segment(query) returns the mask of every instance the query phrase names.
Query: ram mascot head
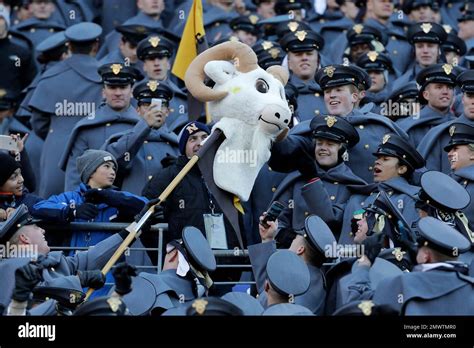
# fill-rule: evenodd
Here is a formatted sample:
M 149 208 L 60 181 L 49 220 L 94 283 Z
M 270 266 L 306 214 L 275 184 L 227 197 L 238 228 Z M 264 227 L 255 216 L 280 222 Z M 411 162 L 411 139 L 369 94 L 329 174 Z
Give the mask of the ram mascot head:
M 283 139 L 286 135 L 291 117 L 291 113 L 286 100 L 284 86 L 288 80 L 288 71 L 280 66 L 269 67 L 266 71 L 258 66 L 256 55 L 250 47 L 240 42 L 226 42 L 208 49 L 195 58 L 186 72 L 185 82 L 189 92 L 198 100 L 208 103 L 208 110 L 215 124 L 212 130 L 219 129 L 224 133 L 225 137 L 216 154 L 213 165 L 214 179 L 217 186 L 236 195 L 242 200 L 248 200 L 258 172 L 270 156 L 271 143 Z M 211 88 L 205 84 L 206 76 L 216 84 Z

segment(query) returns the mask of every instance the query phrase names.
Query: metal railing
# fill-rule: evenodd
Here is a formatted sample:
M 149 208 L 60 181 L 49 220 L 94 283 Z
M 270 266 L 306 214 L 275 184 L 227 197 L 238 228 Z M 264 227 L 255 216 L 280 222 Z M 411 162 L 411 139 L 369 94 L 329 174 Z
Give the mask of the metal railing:
M 68 224 L 51 224 L 42 222 L 41 226 L 48 232 L 56 232 L 93 231 L 118 232 L 129 226 L 129 223 L 86 222 L 72 222 Z M 248 251 L 240 249 L 232 249 L 230 250 L 213 250 L 217 263 L 217 269 L 240 269 L 244 271 L 252 270 L 248 257 Z M 161 223 L 151 226 L 150 232 L 154 232 L 158 233 L 158 244 L 156 248 L 136 247 L 130 247 L 128 251 L 148 251 L 157 252 L 156 266 L 152 265 L 133 265 L 142 270 L 155 269 L 158 275 L 161 271 L 163 266 L 162 262 L 163 256 L 163 235 L 168 229 L 168 224 Z M 88 247 L 53 246 L 49 249 L 67 252 L 74 251 L 85 251 L 89 249 Z M 216 285 L 249 284 L 254 284 L 254 281 L 237 281 L 233 282 L 215 282 Z M 225 260 L 225 263 L 218 262 Z M 228 262 L 234 260 L 237 262 Z

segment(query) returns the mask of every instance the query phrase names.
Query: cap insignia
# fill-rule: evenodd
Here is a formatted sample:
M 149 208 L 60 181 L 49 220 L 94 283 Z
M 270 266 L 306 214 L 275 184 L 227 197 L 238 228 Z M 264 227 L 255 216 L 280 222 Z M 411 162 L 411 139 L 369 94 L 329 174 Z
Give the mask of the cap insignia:
M 112 64 L 111 67 L 113 74 L 118 75 L 122 69 L 122 65 L 120 64 Z
M 148 40 L 152 46 L 152 47 L 156 48 L 159 45 L 160 39 L 158 36 L 154 36 L 152 37 Z
M 147 84 L 147 85 L 152 92 L 155 92 L 156 90 L 159 85 L 158 81 L 154 80 L 150 80 Z
M 301 31 L 297 31 L 295 34 L 295 35 L 298 39 L 300 41 L 304 41 L 306 37 L 307 33 L 307 32 L 303 30 Z
M 363 30 L 364 26 L 361 24 L 357 24 L 353 26 L 353 29 L 355 33 L 359 35 Z
M 406 252 L 402 251 L 401 248 L 397 247 L 399 248 L 394 248 L 393 252 L 392 250 L 392 255 L 394 255 L 395 259 L 399 262 L 403 260 L 403 257 Z
M 447 34 L 448 32 L 448 34 L 452 31 L 452 27 L 451 26 L 446 24 L 447 25 L 443 25 L 443 27 Z
M 266 50 L 267 50 L 273 47 L 274 46 L 272 42 L 268 41 L 264 41 L 263 43 L 262 41 L 262 45 L 261 43 L 263 49 Z
M 198 299 L 197 301 L 196 299 L 192 305 L 192 306 L 196 311 L 199 315 L 201 315 L 205 312 L 208 301 L 202 299 Z
M 449 64 L 444 64 L 442 67 L 442 68 L 446 74 L 447 75 L 451 74 L 452 70 L 453 70 L 453 66 Z
M 362 312 L 365 316 L 370 316 L 372 313 L 372 308 L 374 305 L 374 303 L 373 302 L 369 300 L 370 301 L 362 301 L 358 306 L 358 307 Z
M 268 51 L 268 53 L 273 57 L 271 58 L 276 59 L 278 56 L 280 52 L 281 51 L 277 48 L 273 48 Z
M 287 24 L 288 29 L 289 28 L 291 32 L 295 32 L 299 26 L 299 23 L 297 22 L 292 21 Z
M 110 307 L 113 312 L 117 312 L 122 302 L 121 301 L 121 300 L 116 297 L 111 297 L 107 299 L 107 303 L 108 303 Z
M 332 78 L 334 73 L 336 69 L 336 68 L 332 66 L 328 66 L 324 68 L 324 73 L 328 75 L 331 79 Z
M 367 56 L 371 62 L 375 62 L 379 54 L 378 53 L 374 51 L 371 51 L 367 53 Z
M 337 121 L 337 119 L 333 116 L 328 116 L 325 118 L 326 122 L 326 123 L 329 128 L 333 127 L 334 125 Z
M 432 25 L 429 23 L 424 23 L 420 25 L 420 27 L 425 34 L 426 32 L 426 34 L 430 32 L 432 28 Z
M 449 133 L 451 137 L 454 135 L 456 128 L 456 126 L 452 125 L 449 129 Z

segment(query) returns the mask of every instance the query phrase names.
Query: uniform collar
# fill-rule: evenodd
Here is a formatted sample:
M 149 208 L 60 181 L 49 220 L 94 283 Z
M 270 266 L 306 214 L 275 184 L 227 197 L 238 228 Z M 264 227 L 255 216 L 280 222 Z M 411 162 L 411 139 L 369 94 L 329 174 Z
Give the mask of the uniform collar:
M 124 24 L 125 25 L 131 25 L 135 24 L 142 25 L 154 28 L 162 28 L 163 26 L 161 18 L 157 20 L 146 14 L 141 11 L 139 11 L 136 16 L 133 17 L 127 20 Z
M 298 77 L 294 74 L 292 74 L 290 80 L 291 83 L 297 88 L 300 93 L 303 92 L 320 92 L 322 95 L 322 90 L 318 84 L 316 83 L 314 79 L 312 79 L 308 82 L 305 82 Z
M 458 178 L 462 180 L 463 179 L 467 179 L 473 181 L 474 181 L 474 165 L 469 165 L 471 166 L 464 167 L 458 170 L 453 172 L 452 175 L 456 179 Z
M 120 111 L 116 111 L 111 108 L 108 104 L 103 104 L 97 112 L 100 115 L 95 115 L 100 117 L 101 119 L 102 115 L 107 116 L 113 116 L 111 117 L 106 117 L 109 118 L 114 118 L 124 120 L 128 119 L 132 120 L 139 121 L 139 116 L 135 108 L 130 104 L 127 109 Z
M 388 180 L 384 182 L 379 183 L 379 186 L 386 191 L 391 189 L 398 191 L 398 192 L 406 194 L 410 196 L 413 196 L 419 192 L 419 187 L 414 186 L 409 184 L 407 180 L 405 178 L 401 177 L 395 177 L 393 178 Z
M 363 185 L 368 184 L 364 180 L 355 175 L 351 170 L 344 162 L 340 163 L 333 167 L 326 170 L 320 167 L 316 161 L 317 168 L 318 166 L 318 171 L 320 178 L 324 180 L 344 183 L 346 185 Z
M 474 124 L 474 120 L 472 120 L 468 118 L 463 114 L 465 113 L 461 114 L 457 120 L 459 122 L 463 122 L 469 124 Z

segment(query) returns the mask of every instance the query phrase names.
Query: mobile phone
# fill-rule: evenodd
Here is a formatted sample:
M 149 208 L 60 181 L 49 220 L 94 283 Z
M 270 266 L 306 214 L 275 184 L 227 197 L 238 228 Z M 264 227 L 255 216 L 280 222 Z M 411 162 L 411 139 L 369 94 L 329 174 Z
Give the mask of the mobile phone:
M 162 99 L 156 98 L 152 98 L 151 102 L 151 106 L 152 106 L 156 105 L 155 109 L 160 110 L 162 109 Z
M 16 141 L 9 136 L 7 135 L 0 135 L 0 149 L 11 151 L 18 151 L 18 145 Z
M 270 226 L 266 223 L 269 221 L 275 221 L 279 216 L 285 207 L 285 205 L 278 201 L 274 201 L 268 210 L 267 213 L 263 219 L 260 223 L 260 224 L 266 228 Z

